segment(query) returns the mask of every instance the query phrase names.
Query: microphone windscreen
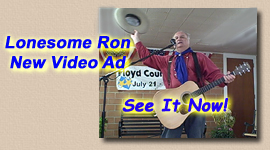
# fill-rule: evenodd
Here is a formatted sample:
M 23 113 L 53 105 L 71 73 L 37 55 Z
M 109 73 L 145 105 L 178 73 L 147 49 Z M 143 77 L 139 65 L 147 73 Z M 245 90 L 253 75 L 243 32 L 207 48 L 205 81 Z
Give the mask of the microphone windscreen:
M 173 43 L 175 46 L 176 42 L 175 39 L 171 39 L 170 41 L 172 45 Z

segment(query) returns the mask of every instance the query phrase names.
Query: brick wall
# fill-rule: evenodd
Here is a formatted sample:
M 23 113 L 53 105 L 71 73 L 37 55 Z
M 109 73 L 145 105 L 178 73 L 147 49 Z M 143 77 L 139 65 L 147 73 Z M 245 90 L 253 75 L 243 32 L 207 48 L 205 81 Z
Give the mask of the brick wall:
M 122 101 L 127 99 L 128 97 L 136 99 L 151 99 L 153 96 L 157 91 L 148 90 L 142 91 L 118 91 L 116 87 L 116 81 L 114 80 L 110 80 L 108 84 L 107 92 L 106 109 L 106 118 L 108 119 L 108 123 L 106 127 L 105 138 L 117 138 L 118 136 L 118 121 L 119 123 L 121 113 L 120 112 L 122 108 Z M 205 93 L 206 98 L 211 99 L 223 98 L 223 89 L 218 87 L 215 88 Z M 223 56 L 220 54 L 213 54 L 211 58 L 211 59 L 223 72 Z M 206 138 L 210 138 L 210 134 L 211 130 L 215 127 L 215 124 L 211 116 L 206 117 L 207 129 Z M 100 117 L 103 109 L 103 105 L 104 87 L 103 82 L 100 83 L 102 83 L 100 87 L 99 111 Z M 139 59 L 137 53 L 133 59 L 133 61 L 134 61 Z M 102 70 L 101 69 L 100 76 L 107 74 Z M 138 63 L 137 65 L 142 66 L 142 63 Z M 143 138 L 141 137 L 132 137 L 135 138 Z M 115 78 L 114 74 L 111 78 Z M 183 136 L 181 137 L 185 137 L 187 136 Z
M 206 99 L 210 100 L 212 99 L 216 100 L 214 99 L 223 99 L 224 97 L 224 95 L 223 88 L 219 87 L 216 87 L 214 88 L 209 91 L 205 93 Z M 223 71 L 223 55 L 221 54 L 213 54 L 211 57 L 211 59 L 221 71 L 222 73 Z M 207 129 L 206 134 L 206 138 L 211 138 L 211 134 L 210 134 L 212 129 L 216 127 L 216 126 L 212 117 L 208 115 L 209 116 L 206 116 Z

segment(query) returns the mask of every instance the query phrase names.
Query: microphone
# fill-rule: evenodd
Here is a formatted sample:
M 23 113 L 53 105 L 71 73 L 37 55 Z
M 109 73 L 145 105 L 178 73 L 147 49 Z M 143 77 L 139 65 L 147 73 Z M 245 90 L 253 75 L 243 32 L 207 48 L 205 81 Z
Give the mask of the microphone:
M 170 40 L 171 44 L 176 45 L 176 43 L 175 39 L 172 39 Z

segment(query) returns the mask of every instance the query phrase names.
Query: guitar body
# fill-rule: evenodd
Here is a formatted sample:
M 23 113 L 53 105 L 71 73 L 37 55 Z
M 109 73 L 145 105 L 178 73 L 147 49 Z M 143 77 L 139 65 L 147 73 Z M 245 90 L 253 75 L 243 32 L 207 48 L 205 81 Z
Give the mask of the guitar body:
M 190 112 L 188 112 L 189 102 L 192 96 L 197 107 L 198 105 L 199 107 L 199 100 L 202 99 L 201 104 L 203 104 L 205 100 L 204 101 L 204 97 L 202 94 L 220 84 L 224 82 L 225 80 L 223 77 L 210 83 L 201 88 L 198 87 L 196 83 L 192 81 L 188 81 L 184 83 L 184 84 L 177 88 L 161 90 L 156 93 L 153 98 L 154 104 L 154 109 L 159 119 L 164 126 L 170 129 L 174 129 L 180 126 L 190 114 L 196 110 L 197 109 L 193 108 L 192 107 Z M 236 75 L 242 75 L 247 72 L 250 72 L 251 67 L 250 66 L 247 62 L 244 62 L 243 64 L 238 67 L 232 72 L 229 74 Z M 176 103 L 172 103 L 176 101 L 177 99 L 180 103 L 180 106 L 175 107 Z M 171 103 L 167 104 L 168 100 L 166 99 L 171 99 Z M 165 108 L 166 105 L 166 107 L 165 111 L 161 111 Z M 166 110 L 170 109 L 170 111 Z
M 154 109 L 159 119 L 164 126 L 170 129 L 174 129 L 180 126 L 191 113 L 195 111 L 194 107 L 189 113 L 187 110 L 189 106 L 188 104 L 190 99 L 190 97 L 187 99 L 184 97 L 195 91 L 199 89 L 196 83 L 192 81 L 188 81 L 184 83 L 184 84 L 177 88 L 161 90 L 156 93 L 153 98 L 154 104 Z M 165 108 L 166 101 L 163 100 L 165 99 L 172 99 L 171 104 L 170 102 L 168 106 L 169 110 L 171 111 L 162 111 L 163 108 Z M 204 101 L 204 97 L 202 94 L 197 97 L 193 98 L 196 104 L 198 105 L 199 99 L 202 98 L 202 104 Z M 178 100 L 181 104 L 177 107 L 179 111 L 174 111 L 175 107 L 172 103 L 176 100 L 177 98 Z

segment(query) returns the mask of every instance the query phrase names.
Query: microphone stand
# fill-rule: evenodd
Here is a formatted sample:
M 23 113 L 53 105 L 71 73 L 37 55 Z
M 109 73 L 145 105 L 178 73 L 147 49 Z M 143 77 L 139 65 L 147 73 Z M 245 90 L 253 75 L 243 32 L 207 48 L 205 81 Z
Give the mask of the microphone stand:
M 172 47 L 174 44 L 175 46 L 175 41 L 172 41 L 173 39 L 171 41 L 172 44 L 169 45 L 161 49 L 154 52 L 147 56 L 136 61 L 129 64 L 129 65 L 122 69 L 119 69 L 110 73 L 107 74 L 99 78 L 99 81 L 104 81 L 104 95 L 103 106 L 102 117 L 101 134 L 101 138 L 104 138 L 104 134 L 105 118 L 106 114 L 105 110 L 106 102 L 107 86 L 107 85 L 109 81 L 109 77 L 117 72 L 121 72 L 119 71 L 123 70 L 128 67 L 144 60 L 156 54 L 158 54 L 162 52 L 166 49 Z

